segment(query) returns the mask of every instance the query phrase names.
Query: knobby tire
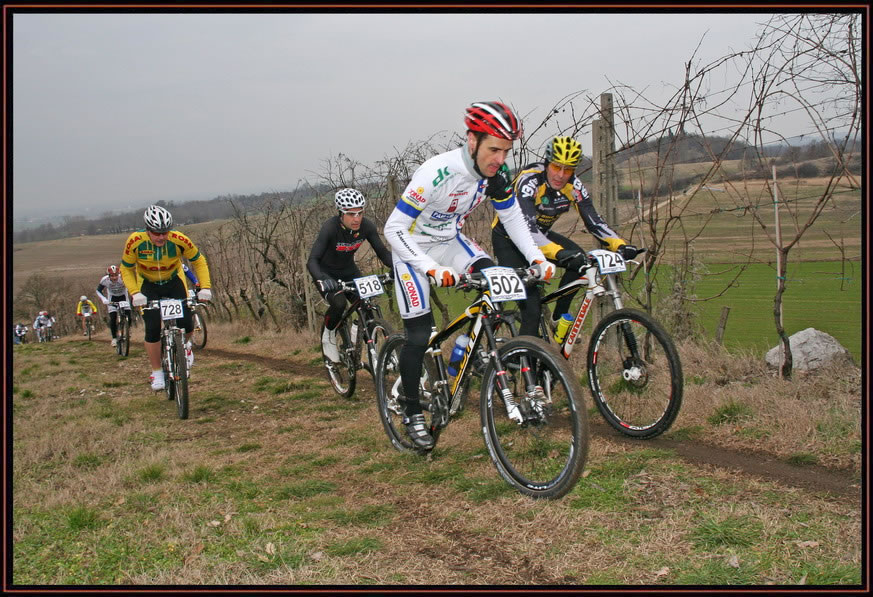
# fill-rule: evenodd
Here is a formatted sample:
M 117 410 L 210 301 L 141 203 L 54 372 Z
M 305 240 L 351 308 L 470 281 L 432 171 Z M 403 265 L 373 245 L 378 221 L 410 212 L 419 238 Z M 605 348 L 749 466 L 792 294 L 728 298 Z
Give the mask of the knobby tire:
M 609 425 L 624 435 L 640 439 L 653 438 L 665 432 L 675 420 L 681 406 L 683 391 L 683 376 L 678 352 L 666 331 L 646 313 L 633 309 L 621 309 L 608 314 L 594 327 L 588 348 L 587 361 L 589 387 L 596 406 Z M 631 332 L 642 360 L 634 363 L 627 341 L 627 332 Z

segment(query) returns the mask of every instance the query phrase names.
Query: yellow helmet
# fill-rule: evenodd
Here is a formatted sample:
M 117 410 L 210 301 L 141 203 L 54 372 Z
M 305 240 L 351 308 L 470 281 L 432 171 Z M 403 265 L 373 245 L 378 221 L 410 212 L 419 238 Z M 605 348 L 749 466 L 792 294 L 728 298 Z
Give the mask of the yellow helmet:
M 546 148 L 545 157 L 546 161 L 572 167 L 577 166 L 582 156 L 581 144 L 571 137 L 565 136 L 554 137 Z

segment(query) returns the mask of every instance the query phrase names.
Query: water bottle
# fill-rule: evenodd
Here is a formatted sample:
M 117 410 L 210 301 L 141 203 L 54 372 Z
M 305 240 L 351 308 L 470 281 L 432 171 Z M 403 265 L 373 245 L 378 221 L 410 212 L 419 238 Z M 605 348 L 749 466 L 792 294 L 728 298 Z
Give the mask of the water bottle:
M 448 373 L 451 377 L 455 377 L 458 374 L 460 365 L 464 355 L 466 348 L 470 341 L 470 339 L 467 335 L 463 334 L 458 337 L 458 338 L 451 354 L 447 368 Z
M 558 345 L 562 343 L 573 321 L 573 317 L 569 313 L 565 313 L 559 319 L 556 325 L 555 332 L 553 338 Z

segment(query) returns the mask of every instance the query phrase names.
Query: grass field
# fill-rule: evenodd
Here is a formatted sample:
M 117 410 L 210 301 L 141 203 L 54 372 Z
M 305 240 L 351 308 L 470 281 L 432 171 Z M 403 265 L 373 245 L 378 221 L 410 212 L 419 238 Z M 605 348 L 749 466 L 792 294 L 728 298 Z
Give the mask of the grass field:
M 700 299 L 712 298 L 693 303 L 689 308 L 698 314 L 698 323 L 706 338 L 714 339 L 723 305 L 731 307 L 722 343 L 730 350 L 744 350 L 762 356 L 779 342 L 773 315 L 773 300 L 776 289 L 775 270 L 764 264 L 753 264 L 743 272 L 733 287 L 722 293 L 725 287 L 734 277 L 739 266 L 728 264 L 709 264 L 707 274 L 696 285 L 696 296 Z M 852 355 L 857 365 L 861 363 L 861 284 L 860 263 L 847 263 L 847 272 L 840 272 L 840 262 L 801 262 L 789 264 L 786 291 L 783 296 L 783 324 L 789 336 L 808 327 L 813 327 L 834 336 Z M 448 305 L 450 317 L 456 315 L 473 299 L 473 295 L 440 289 L 439 296 Z M 587 330 L 595 319 L 593 311 L 586 322 Z M 576 309 L 582 295 L 577 295 L 572 306 Z M 626 307 L 639 307 L 631 301 L 625 299 Z M 547 286 L 549 290 L 557 288 L 557 281 Z M 638 278 L 636 286 L 642 284 L 642 278 Z M 438 326 L 443 321 L 437 316 Z
M 363 370 L 354 400 L 338 399 L 326 382 L 315 335 L 265 332 L 253 325 L 218 324 L 210 328 L 210 347 L 197 355 L 191 379 L 191 418 L 177 419 L 173 403 L 148 389 L 146 360 L 139 336 L 128 358 L 118 358 L 104 336 L 92 342 L 69 336 L 51 344 L 15 346 L 11 402 L 13 454 L 10 582 L 26 585 L 275 585 L 278 589 L 299 585 L 528 585 L 549 586 L 850 585 L 863 581 L 862 511 L 856 498 L 809 491 L 721 467 L 690 464 L 655 442 L 616 442 L 609 435 L 592 438 L 586 469 L 573 491 L 559 501 L 534 501 L 518 495 L 498 477 L 482 441 L 476 397 L 446 431 L 430 459 L 393 450 L 379 424 L 372 382 Z M 682 353 L 687 385 L 682 410 L 668 437 L 687 440 L 693 437 L 786 461 L 849 469 L 854 483 L 861 475 L 860 378 L 820 376 L 792 383 L 765 374 L 760 364 L 698 350 Z M 804 418 L 790 416 L 801 408 L 811 414 Z

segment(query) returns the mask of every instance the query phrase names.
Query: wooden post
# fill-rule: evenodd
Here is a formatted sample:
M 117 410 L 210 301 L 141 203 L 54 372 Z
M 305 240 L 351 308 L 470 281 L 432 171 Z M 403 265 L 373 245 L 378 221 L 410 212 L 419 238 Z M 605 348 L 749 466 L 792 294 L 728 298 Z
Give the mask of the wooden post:
M 730 310 L 730 306 L 723 306 L 716 333 L 715 339 L 718 344 L 723 344 L 723 338 L 727 320 Z
M 306 266 L 307 255 L 302 251 L 300 252 L 301 270 L 299 271 L 303 272 L 304 284 L 303 282 L 304 290 L 305 307 L 307 319 L 307 326 L 310 333 L 315 334 L 317 333 L 315 322 L 315 307 L 312 295 L 312 285 L 308 279 L 308 270 Z
M 605 201 L 603 216 L 610 225 L 618 227 L 617 200 L 617 179 L 615 165 L 615 137 L 613 103 L 612 93 L 603 93 L 600 97 L 601 101 L 602 133 L 602 148 L 604 164 L 604 176 L 602 189 Z

